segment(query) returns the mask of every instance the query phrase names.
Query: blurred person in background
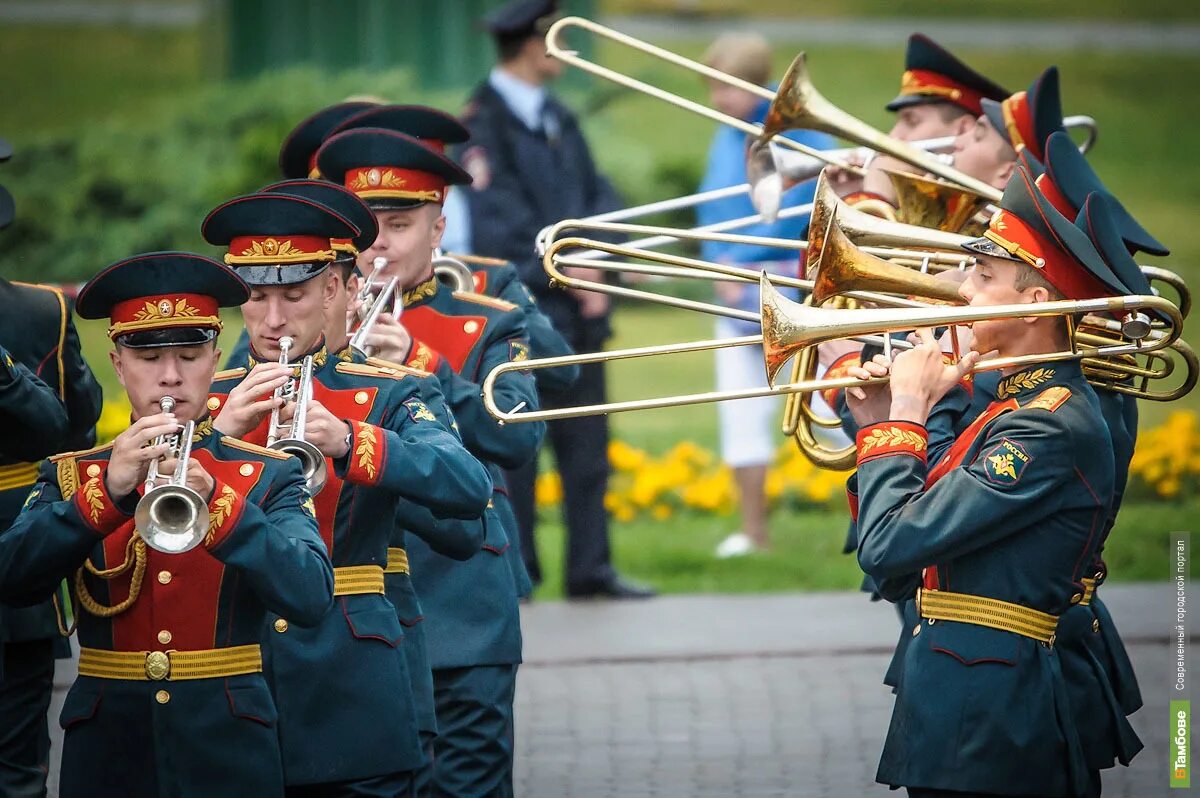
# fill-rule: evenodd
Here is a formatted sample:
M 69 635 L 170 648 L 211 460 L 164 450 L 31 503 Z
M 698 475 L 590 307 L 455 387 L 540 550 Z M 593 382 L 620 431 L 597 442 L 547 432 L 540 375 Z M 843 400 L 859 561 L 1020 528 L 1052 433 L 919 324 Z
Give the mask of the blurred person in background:
M 779 422 L 780 403 L 777 396 L 718 404 L 722 458 L 733 469 L 740 496 L 742 528 L 721 541 L 715 553 L 722 558 L 742 555 L 769 547 L 765 478 L 777 441 L 773 427 Z M 751 33 L 728 33 L 718 38 L 708 49 L 702 61 L 710 67 L 758 85 L 767 86 L 771 72 L 771 50 L 763 36 Z M 746 183 L 746 134 L 724 125 L 714 135 L 700 192 Z M 797 251 L 760 246 L 707 241 L 701 245 L 701 258 L 795 277 L 797 273 Z M 764 387 L 766 382 L 762 347 L 736 347 L 716 350 L 716 388 L 722 391 Z M 719 81 L 709 81 L 710 104 L 721 112 L 754 123 L 763 123 L 769 102 L 753 94 Z M 705 203 L 697 209 L 697 223 L 701 226 L 756 214 L 748 194 Z M 749 235 L 797 239 L 805 238 L 809 218 L 807 214 L 742 228 L 737 232 Z M 717 299 L 724 305 L 741 310 L 759 312 L 758 286 L 739 282 L 716 282 Z M 757 323 L 721 317 L 716 324 L 717 337 L 753 336 L 760 331 Z M 815 181 L 810 180 L 793 187 L 784 196 L 782 208 L 811 203 Z M 833 148 L 834 140 L 825 134 L 809 131 L 794 131 L 788 137 L 819 150 Z
M 581 218 L 620 208 L 623 204 L 607 179 L 599 173 L 575 115 L 549 92 L 546 86 L 562 73 L 562 64 L 546 54 L 545 33 L 559 13 L 556 0 L 513 0 L 487 15 L 482 22 L 495 41 L 499 61 L 472 96 L 463 117 L 471 138 L 457 158 L 472 178 L 471 190 L 464 192 L 466 203 L 446 205 L 447 248 L 511 261 L 542 309 L 576 353 L 599 351 L 611 334 L 609 296 L 585 290 L 552 288 L 533 247 L 540 229 L 566 218 Z M 568 597 L 641 598 L 654 592 L 620 578 L 612 566 L 607 513 L 604 504 L 609 474 L 607 454 L 609 427 L 605 415 L 549 422 L 548 435 L 562 480 L 567 538 L 564 582 Z M 534 493 L 538 460 L 505 473 L 521 533 L 521 548 L 531 579 L 537 584 L 541 575 L 533 535 L 536 519 Z M 542 408 L 606 402 L 605 374 L 603 364 L 583 365 L 570 391 L 541 391 Z M 603 280 L 598 272 L 587 276 Z

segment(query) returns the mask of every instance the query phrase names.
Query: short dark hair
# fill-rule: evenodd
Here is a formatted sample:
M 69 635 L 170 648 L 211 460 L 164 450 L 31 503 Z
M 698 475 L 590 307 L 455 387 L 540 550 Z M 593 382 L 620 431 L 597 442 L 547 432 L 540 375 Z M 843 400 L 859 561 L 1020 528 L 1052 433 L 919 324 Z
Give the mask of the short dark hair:
M 527 40 L 540 36 L 534 31 L 524 31 L 516 34 L 503 34 L 494 36 L 498 59 L 502 63 L 510 62 L 518 58 Z

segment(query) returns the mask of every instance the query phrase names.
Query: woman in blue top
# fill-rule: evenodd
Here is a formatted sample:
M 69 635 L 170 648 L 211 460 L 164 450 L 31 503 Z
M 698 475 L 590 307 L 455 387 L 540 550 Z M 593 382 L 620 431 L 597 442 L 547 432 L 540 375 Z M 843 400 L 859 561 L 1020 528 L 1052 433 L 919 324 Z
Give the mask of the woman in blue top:
M 718 404 L 723 460 L 734 469 L 741 498 L 742 530 L 727 537 L 717 548 L 719 558 L 740 555 L 767 547 L 765 477 L 775 446 L 773 428 L 777 421 L 779 402 L 776 397 Z M 703 60 L 708 66 L 759 85 L 767 85 L 771 69 L 771 52 L 766 40 L 757 34 L 733 33 L 720 36 L 709 48 Z M 700 192 L 746 183 L 746 134 L 724 125 L 714 135 Z M 703 259 L 796 276 L 798 261 L 796 251 L 762 246 L 705 241 L 701 251 Z M 760 347 L 742 347 L 716 350 L 716 379 L 718 391 L 765 386 L 764 360 Z M 768 102 L 748 92 L 714 80 L 709 83 L 710 104 L 724 113 L 759 124 L 767 114 Z M 756 214 L 748 194 L 708 202 L 697 209 L 697 223 L 705 225 Z M 809 217 L 805 214 L 769 223 L 754 224 L 739 231 L 751 235 L 799 239 L 806 236 Z M 757 285 L 742 283 L 717 283 L 717 298 L 723 305 L 758 312 L 759 300 Z M 758 334 L 758 324 L 723 318 L 717 321 L 717 336 L 728 337 Z M 813 196 L 813 180 L 790 189 L 783 197 L 782 208 L 810 203 Z M 787 136 L 817 149 L 833 148 L 834 141 L 825 134 L 809 131 L 795 131 Z

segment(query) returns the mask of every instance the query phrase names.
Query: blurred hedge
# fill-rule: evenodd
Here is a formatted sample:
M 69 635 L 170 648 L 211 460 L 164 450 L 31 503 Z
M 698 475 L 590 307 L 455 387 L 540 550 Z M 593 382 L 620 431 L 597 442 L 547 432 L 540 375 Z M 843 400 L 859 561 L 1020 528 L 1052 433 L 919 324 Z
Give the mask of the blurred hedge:
M 415 92 L 410 77 L 403 71 L 331 75 L 300 69 L 268 75 L 248 82 L 212 85 L 166 101 L 145 116 L 108 119 L 67 135 L 45 137 L 22 144 L 11 161 L 0 168 L 0 180 L 17 198 L 17 220 L 0 237 L 0 268 L 6 276 L 19 279 L 58 280 L 84 279 L 109 262 L 136 252 L 163 249 L 209 249 L 199 234 L 199 226 L 206 213 L 219 202 L 278 179 L 277 156 L 281 140 L 298 121 L 319 108 L 351 95 L 369 93 L 408 102 L 429 102 L 454 110 L 458 99 Z

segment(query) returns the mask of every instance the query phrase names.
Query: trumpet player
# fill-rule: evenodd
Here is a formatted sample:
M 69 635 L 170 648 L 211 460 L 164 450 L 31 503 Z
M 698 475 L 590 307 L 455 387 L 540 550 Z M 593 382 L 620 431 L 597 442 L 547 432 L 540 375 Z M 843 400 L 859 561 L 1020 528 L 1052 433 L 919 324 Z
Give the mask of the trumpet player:
M 298 464 L 291 458 L 216 432 L 205 401 L 218 358 L 219 308 L 241 305 L 250 291 L 230 269 L 205 257 L 184 253 L 149 253 L 114 263 L 88 282 L 79 293 L 77 309 L 83 318 L 110 318 L 111 362 L 131 402 L 133 424 L 107 446 L 58 456 L 43 465 L 38 482 L 13 527 L 0 538 L 0 599 L 25 604 L 45 600 L 64 577 L 73 584 L 79 609 L 80 675 L 66 698 L 61 720 L 65 733 L 60 791 L 63 796 L 181 795 L 281 796 L 283 780 L 275 703 L 264 680 L 259 636 L 268 612 L 278 612 L 305 626 L 318 622 L 331 606 L 334 578 Z M 200 497 L 204 532 L 198 547 L 169 555 L 147 545 L 147 529 L 135 529 L 134 510 L 154 501 L 162 486 L 142 484 L 152 463 L 159 460 L 160 473 L 177 472 L 179 485 Z M 194 429 L 191 441 L 172 441 L 186 420 Z M 182 466 L 176 460 L 190 442 L 190 456 Z
M 471 270 L 472 286 L 470 292 L 499 299 L 518 306 L 525 315 L 531 358 L 571 355 L 574 351 L 549 318 L 536 303 L 531 291 L 521 280 L 514 264 L 501 259 L 457 254 L 453 258 L 461 260 Z M 458 121 L 444 112 L 424 106 L 404 105 L 379 105 L 360 111 L 334 128 L 331 135 L 357 128 L 372 127 L 396 130 L 438 147 L 465 144 L 469 132 Z M 533 585 L 541 583 L 541 568 L 537 553 L 534 532 L 536 513 L 533 488 L 537 470 L 536 457 L 529 462 L 504 473 L 511 503 L 517 522 L 520 554 Z M 567 392 L 581 373 L 578 365 L 534 371 L 539 395 Z M 449 225 L 454 217 L 449 207 L 443 207 Z M 446 202 L 452 204 L 456 193 L 448 193 Z
M 377 258 L 385 258 L 384 279 L 398 278 L 402 294 L 403 317 L 382 314 L 364 342 L 381 358 L 436 373 L 467 448 L 489 466 L 496 486 L 483 550 L 462 564 L 437 556 L 417 540 L 409 549 L 413 581 L 428 613 L 426 628 L 434 680 L 438 730 L 432 776 L 433 792 L 458 796 L 512 794 L 512 707 L 521 643 L 517 598 L 529 591 L 529 581 L 520 558 L 511 509 L 506 500 L 500 468 L 518 466 L 535 455 L 544 430 L 544 424 L 499 426 L 483 407 L 479 383 L 494 365 L 528 358 L 529 346 L 524 317 L 517 307 L 501 300 L 453 291 L 434 276 L 432 258 L 445 225 L 440 209 L 449 185 L 469 182 L 469 177 L 426 140 L 379 128 L 350 129 L 328 139 L 316 156 L 319 170 L 329 179 L 340 182 L 364 200 L 376 213 L 380 236 L 359 258 L 364 274 Z M 532 375 L 514 372 L 500 389 L 504 403 L 538 406 Z
M 432 757 L 432 744 L 437 735 L 433 680 L 425 632 L 425 611 L 413 586 L 407 552 L 408 533 L 416 535 L 437 553 L 453 560 L 465 560 L 480 552 L 484 539 L 486 515 L 494 514 L 494 508 L 489 508 L 484 518 L 467 519 L 439 518 L 416 502 L 401 498 L 387 554 L 384 578 L 387 599 L 393 604 L 404 631 L 403 652 L 408 666 L 412 698 L 422 747 L 427 757 Z M 261 189 L 265 193 L 288 194 L 320 203 L 350 220 L 361 232 L 340 252 L 330 269 L 334 273 L 335 297 L 327 314 L 325 334 L 329 350 L 341 357 L 351 358 L 346 311 L 351 299 L 347 286 L 348 277 L 355 268 L 357 253 L 373 245 L 378 233 L 374 214 L 364 202 L 344 187 L 322 180 L 288 180 Z M 432 412 L 447 428 L 456 429 L 435 376 L 427 372 L 397 364 L 371 359 L 372 363 L 392 368 L 417 378 L 423 400 Z M 415 787 L 417 794 L 425 794 L 425 783 L 419 780 Z
M 955 794 L 1073 796 L 1098 794 L 1099 782 L 1083 750 L 1057 643 L 1060 618 L 1084 598 L 1090 565 L 1108 515 L 1114 480 L 1112 442 L 1097 400 L 1077 361 L 1025 365 L 1004 370 L 993 401 L 935 462 L 926 462 L 932 443 L 926 423 L 936 402 L 956 386 L 985 350 L 1000 356 L 1037 355 L 1069 348 L 1069 330 L 1061 317 L 1002 318 L 973 325 L 974 352 L 949 365 L 929 332 L 922 331 L 922 344 L 888 363 L 879 357 L 850 372 L 856 377 L 890 375 L 890 385 L 849 390 L 848 403 L 858 422 L 858 554 L 860 563 L 890 601 L 915 595 L 916 620 L 900 666 L 896 703 L 877 778 L 881 783 L 907 787 L 913 797 Z M 1059 214 L 1022 168 L 1011 182 L 984 238 L 967 245 L 980 258 L 959 292 L 970 305 L 1028 303 L 1121 294 L 1128 290 L 1081 231 Z M 965 750 L 975 751 L 969 764 L 961 759 Z
M 337 291 L 330 269 L 340 242 L 356 238 L 362 232 L 340 214 L 320 203 L 288 194 L 257 194 L 230 200 L 211 212 L 201 228 L 207 240 L 227 248 L 226 260 L 251 284 L 250 298 L 241 306 L 250 339 L 252 367 L 218 374 L 209 398 L 218 428 L 252 441 L 265 441 L 270 427 L 285 427 L 297 416 L 286 387 L 298 362 L 312 358 L 311 389 L 305 427 L 282 433 L 285 439 L 306 441 L 323 455 L 328 479 L 314 500 L 321 534 L 334 562 L 336 610 L 311 629 L 296 629 L 285 614 L 273 619 L 264 634 L 271 654 L 269 676 L 280 707 L 285 779 L 290 795 L 404 794 L 423 760 L 406 661 L 398 649 L 405 637 L 394 608 L 384 597 L 384 568 L 398 500 L 408 498 L 440 516 L 478 518 L 492 491 L 487 473 L 424 403 L 417 380 L 398 369 L 368 363 L 360 353 L 331 353 L 325 345 L 326 312 Z M 280 363 L 283 340 L 290 338 L 286 364 Z M 356 733 L 370 724 L 371 734 Z

